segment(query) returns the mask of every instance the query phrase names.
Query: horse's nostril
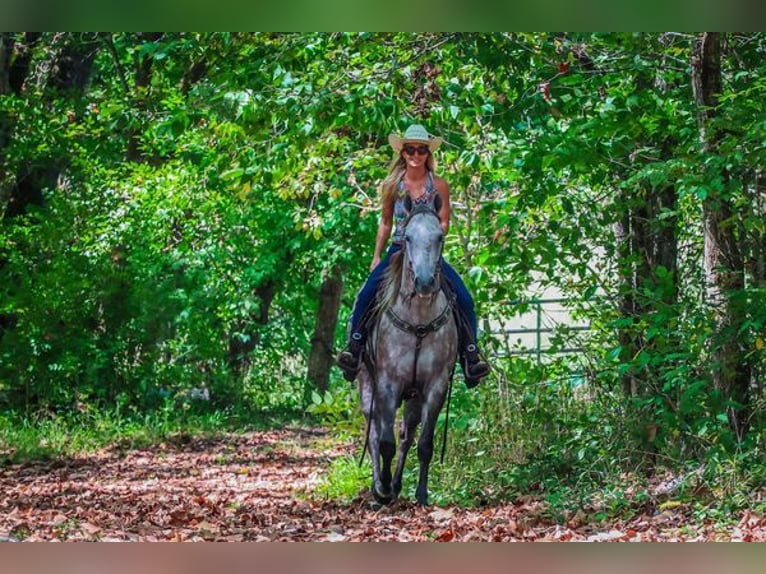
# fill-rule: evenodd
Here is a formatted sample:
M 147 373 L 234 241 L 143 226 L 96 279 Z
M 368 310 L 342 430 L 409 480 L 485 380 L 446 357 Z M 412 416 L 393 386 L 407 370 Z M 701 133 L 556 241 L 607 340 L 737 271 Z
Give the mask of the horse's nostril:
M 426 278 L 416 277 L 415 282 L 415 288 L 418 293 L 429 293 L 433 291 L 435 286 L 435 278 L 432 276 Z

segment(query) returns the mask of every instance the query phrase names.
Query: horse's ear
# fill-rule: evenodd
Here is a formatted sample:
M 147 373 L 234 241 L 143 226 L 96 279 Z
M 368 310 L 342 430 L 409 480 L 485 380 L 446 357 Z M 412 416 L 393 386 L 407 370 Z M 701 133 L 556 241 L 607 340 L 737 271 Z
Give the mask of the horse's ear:
M 412 200 L 409 194 L 405 194 L 404 201 L 404 206 L 407 213 L 411 213 L 413 205 Z
M 434 200 L 434 208 L 437 214 L 439 214 L 441 210 L 442 204 L 442 199 L 441 195 L 437 192 L 435 197 Z

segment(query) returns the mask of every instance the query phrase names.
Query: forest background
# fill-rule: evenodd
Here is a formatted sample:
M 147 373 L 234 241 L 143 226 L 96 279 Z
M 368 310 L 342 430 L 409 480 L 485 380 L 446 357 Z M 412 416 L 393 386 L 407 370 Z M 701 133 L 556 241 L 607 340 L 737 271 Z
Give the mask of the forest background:
M 11 461 L 70 452 L 118 439 L 144 440 L 180 429 L 233 430 L 309 417 L 331 426 L 342 436 L 359 436 L 362 426 L 354 390 L 332 365 L 357 290 L 366 276 L 379 217 L 377 187 L 391 158 L 386 135 L 417 121 L 445 138 L 438 167 L 453 189 L 454 217 L 445 255 L 468 282 L 482 319 L 481 342 L 493 365 L 493 376 L 474 393 L 455 380 L 447 461 L 438 471 L 444 499 L 477 504 L 533 493 L 570 508 L 600 492 L 605 514 L 634 509 L 657 476 L 673 476 L 673 495 L 695 497 L 711 513 L 763 504 L 766 283 L 765 79 L 764 34 L 682 33 L 588 34 L 581 33 L 285 34 L 263 33 L 1 33 L 0 38 L 0 459 Z M 573 320 L 589 326 L 583 331 L 562 323 L 552 334 L 544 359 L 524 354 L 503 325 L 535 306 L 534 298 L 548 288 L 563 294 Z M 338 495 L 355 493 L 365 480 L 350 460 L 334 469 Z

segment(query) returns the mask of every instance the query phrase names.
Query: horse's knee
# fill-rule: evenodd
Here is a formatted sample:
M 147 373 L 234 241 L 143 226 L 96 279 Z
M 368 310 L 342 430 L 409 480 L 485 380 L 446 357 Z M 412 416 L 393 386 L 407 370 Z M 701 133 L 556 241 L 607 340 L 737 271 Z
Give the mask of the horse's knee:
M 387 424 L 383 423 L 381 430 L 380 437 L 381 442 L 391 442 L 391 443 L 395 442 L 394 433 L 394 429 L 392 424 Z

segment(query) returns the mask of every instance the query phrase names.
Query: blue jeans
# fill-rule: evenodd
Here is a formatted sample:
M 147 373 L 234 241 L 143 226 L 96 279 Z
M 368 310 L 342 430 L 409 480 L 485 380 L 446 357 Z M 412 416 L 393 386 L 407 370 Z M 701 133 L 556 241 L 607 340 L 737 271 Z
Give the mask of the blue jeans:
M 351 320 L 351 332 L 357 332 L 363 317 L 371 307 L 375 299 L 379 286 L 393 254 L 401 250 L 401 246 L 393 243 L 389 248 L 386 256 L 372 271 L 358 295 L 355 303 Z M 474 343 L 477 339 L 477 319 L 473 300 L 459 274 L 442 258 L 442 271 L 456 293 L 456 299 L 460 312 L 468 321 L 472 331 Z

